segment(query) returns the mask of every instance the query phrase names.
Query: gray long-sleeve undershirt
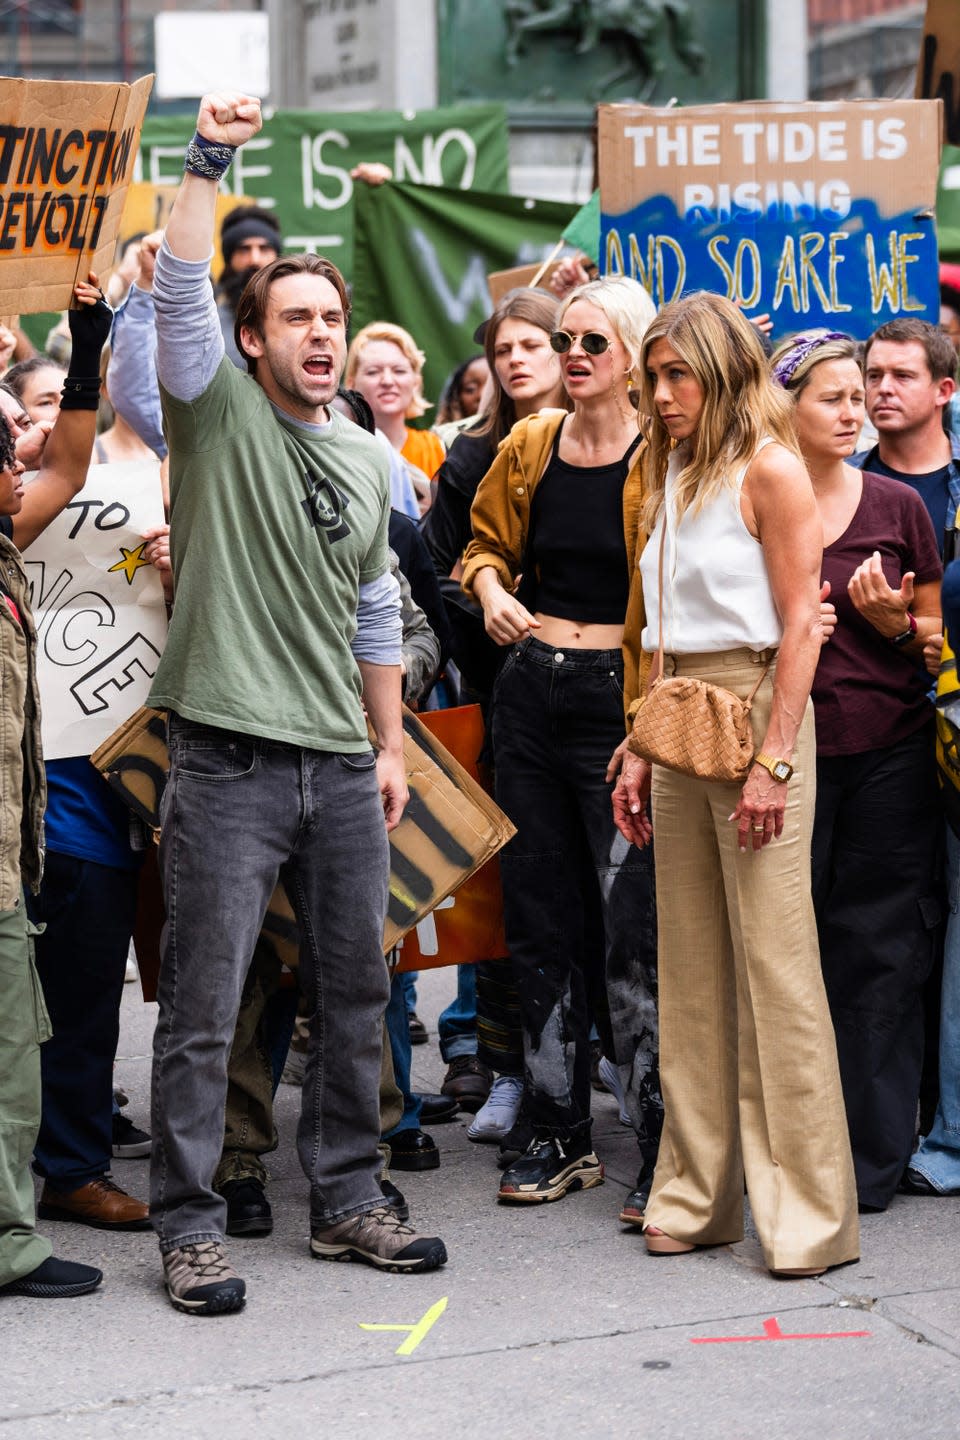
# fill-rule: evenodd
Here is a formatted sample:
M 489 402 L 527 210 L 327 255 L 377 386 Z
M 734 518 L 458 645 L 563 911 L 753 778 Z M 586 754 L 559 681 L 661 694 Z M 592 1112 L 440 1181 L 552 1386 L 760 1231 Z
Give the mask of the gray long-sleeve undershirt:
M 157 373 L 161 384 L 172 396 L 187 403 L 199 397 L 210 384 L 224 356 L 223 337 L 213 289 L 210 283 L 210 260 L 188 261 L 175 256 L 164 239 L 157 256 L 153 290 L 157 338 Z M 389 570 L 375 580 L 359 584 L 357 612 L 357 630 L 350 647 L 355 659 L 379 665 L 399 665 L 401 656 L 400 587 Z M 310 425 L 274 406 L 275 412 L 287 421 L 309 432 L 322 433 L 331 425 Z

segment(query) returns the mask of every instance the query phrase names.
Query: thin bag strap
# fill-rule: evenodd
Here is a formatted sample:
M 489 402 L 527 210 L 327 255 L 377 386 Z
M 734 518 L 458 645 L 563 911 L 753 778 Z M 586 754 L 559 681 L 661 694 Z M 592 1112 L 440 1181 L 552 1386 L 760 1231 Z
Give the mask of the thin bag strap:
M 666 497 L 664 497 L 664 503 L 662 515 L 663 524 L 659 549 L 658 576 L 658 604 L 659 638 L 658 654 L 659 660 L 659 679 L 664 678 L 664 649 L 663 626 L 663 571 L 664 551 L 667 519 L 666 512 Z
M 664 678 L 663 600 L 663 565 L 667 518 L 665 495 L 662 514 L 663 524 L 659 549 L 658 572 L 658 604 L 659 638 L 658 654 L 659 660 L 659 679 Z M 775 651 L 767 660 L 755 685 L 746 699 L 742 702 L 747 713 L 751 710 L 753 702 L 777 652 Z M 676 547 L 676 538 L 673 545 Z

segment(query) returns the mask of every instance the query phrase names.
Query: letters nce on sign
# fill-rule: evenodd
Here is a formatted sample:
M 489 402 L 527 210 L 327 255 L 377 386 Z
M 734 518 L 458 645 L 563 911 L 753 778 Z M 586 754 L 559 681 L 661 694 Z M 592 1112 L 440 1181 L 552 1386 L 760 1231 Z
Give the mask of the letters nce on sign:
M 147 76 L 133 85 L 40 81 L 0 78 L 0 314 L 27 313 L 65 308 L 71 303 L 73 284 L 93 269 L 103 279 L 112 263 L 124 200 L 138 151 L 140 131 L 153 80 Z
M 938 321 L 938 271 L 934 212 L 940 148 L 940 102 L 910 100 L 792 105 L 776 103 L 734 104 L 668 110 L 631 105 L 602 107 L 600 118 L 601 269 L 635 276 L 661 304 L 700 288 L 739 300 L 748 312 L 770 312 L 777 336 L 822 325 L 864 338 L 880 323 L 903 314 Z

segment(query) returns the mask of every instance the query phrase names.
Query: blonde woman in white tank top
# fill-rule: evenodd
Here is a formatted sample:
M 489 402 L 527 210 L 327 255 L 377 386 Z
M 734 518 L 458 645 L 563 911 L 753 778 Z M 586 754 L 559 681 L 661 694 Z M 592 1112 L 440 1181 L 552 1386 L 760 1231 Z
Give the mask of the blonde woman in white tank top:
M 646 522 L 659 539 L 644 550 L 645 652 L 658 650 L 658 557 L 660 527 L 666 524 L 663 583 L 665 668 L 711 681 L 745 697 L 756 684 L 757 666 L 771 661 L 751 713 L 757 757 L 743 785 L 700 781 L 648 764 L 621 746 L 610 767 L 620 771 L 612 803 L 623 836 L 641 847 L 655 837 L 657 850 L 661 1047 L 665 1124 L 645 1222 L 647 1249 L 655 1256 L 738 1242 L 743 1236 L 743 1181 L 768 1267 L 781 1276 L 811 1275 L 858 1258 L 858 1226 L 854 1183 L 833 1033 L 821 975 L 810 886 L 810 843 L 815 795 L 815 753 L 810 688 L 820 648 L 819 590 L 822 532 L 810 482 L 798 452 L 783 394 L 771 381 L 759 341 L 736 307 L 719 297 L 700 293 L 665 307 L 644 337 L 644 405 L 651 415 Z

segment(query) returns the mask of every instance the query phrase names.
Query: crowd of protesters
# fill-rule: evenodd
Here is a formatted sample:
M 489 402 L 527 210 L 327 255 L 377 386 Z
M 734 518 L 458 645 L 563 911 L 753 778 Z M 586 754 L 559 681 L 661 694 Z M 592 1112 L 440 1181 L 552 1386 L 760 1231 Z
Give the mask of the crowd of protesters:
M 267 1236 L 273 1225 L 263 1157 L 278 1145 L 272 1105 L 280 1074 L 303 1091 L 296 1147 L 310 1190 L 310 1253 L 402 1273 L 431 1271 L 448 1260 L 442 1238 L 419 1233 L 390 1171 L 435 1169 L 441 1154 L 426 1128 L 470 1111 L 469 1139 L 498 1145 L 503 1204 L 543 1204 L 603 1182 L 592 1136 L 591 1089 L 606 1086 L 638 1139 L 638 1180 L 616 1212 L 658 1257 L 741 1239 L 745 1196 L 771 1273 L 807 1277 L 859 1257 L 858 1212 L 884 1211 L 894 1196 L 960 1194 L 960 766 L 949 701 L 960 692 L 951 638 L 960 632 L 960 429 L 952 429 L 960 291 L 945 287 L 941 326 L 895 318 L 865 340 L 817 329 L 768 345 L 769 321 L 703 292 L 656 307 L 638 282 L 564 262 L 549 289 L 513 289 L 498 302 L 444 388 L 433 429 L 416 338 L 386 317 L 349 338 L 350 296 L 337 267 L 317 255 L 287 255 L 275 217 L 253 205 L 227 215 L 216 287 L 209 276 L 218 183 L 262 119 L 248 96 L 206 97 L 167 228 L 125 252 L 108 304 L 91 274 L 49 353 L 19 360 L 0 383 L 0 775 L 0 1295 L 64 1298 L 96 1289 L 100 1270 L 56 1258 L 36 1219 L 157 1233 L 167 1296 L 178 1310 L 205 1315 L 237 1310 L 247 1295 L 224 1236 Z M 149 459 L 170 520 L 143 537 L 163 580 L 171 624 L 147 704 L 166 714 L 169 756 L 158 849 L 164 904 L 149 1134 L 124 1117 L 112 1087 L 120 1008 L 144 852 L 153 843 L 83 755 L 42 763 L 35 630 L 22 556 L 85 484 L 89 465 Z M 413 1091 L 410 1046 L 424 1040 L 413 977 L 393 974 L 382 950 L 392 832 L 405 810 L 402 705 L 480 704 L 486 724 L 483 773 L 517 832 L 500 856 L 507 954 L 458 968 L 438 1029 L 446 1074 L 438 1096 Z M 742 781 L 702 779 L 650 761 L 631 728 L 658 679 L 678 675 L 720 686 L 748 703 L 754 757 Z M 299 944 L 292 993 L 263 924 L 281 884 L 293 910 Z M 111 1157 L 151 1153 L 149 1201 L 127 1194 L 111 1176 Z M 13 360 L 16 337 L 0 328 L 0 363 Z M 96 434 L 108 386 L 112 422 Z

